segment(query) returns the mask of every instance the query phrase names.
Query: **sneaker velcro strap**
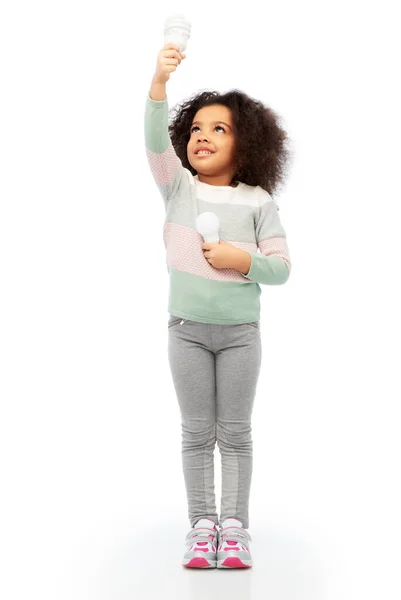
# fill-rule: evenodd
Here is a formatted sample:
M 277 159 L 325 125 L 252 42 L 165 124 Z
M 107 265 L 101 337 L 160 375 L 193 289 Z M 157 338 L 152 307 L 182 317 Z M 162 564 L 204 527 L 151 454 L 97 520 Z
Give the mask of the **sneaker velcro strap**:
M 223 541 L 230 540 L 234 540 L 238 541 L 242 543 L 245 541 L 245 543 L 252 541 L 252 539 L 248 531 L 242 528 L 237 527 L 233 526 L 229 526 L 231 527 L 224 528 L 219 531 L 219 540 Z
M 199 527 L 193 529 L 189 531 L 186 537 L 186 541 L 205 541 L 205 537 L 212 536 L 210 535 L 215 535 L 217 532 L 209 528 L 203 528 Z

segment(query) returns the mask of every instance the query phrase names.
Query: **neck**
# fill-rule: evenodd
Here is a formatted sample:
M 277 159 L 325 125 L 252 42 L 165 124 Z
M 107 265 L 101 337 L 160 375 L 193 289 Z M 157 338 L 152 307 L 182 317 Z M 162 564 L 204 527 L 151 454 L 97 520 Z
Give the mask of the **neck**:
M 202 182 L 210 185 L 217 186 L 224 186 L 237 187 L 237 182 L 232 181 L 232 177 L 225 175 L 217 176 L 213 176 L 205 175 L 198 173 L 198 179 Z

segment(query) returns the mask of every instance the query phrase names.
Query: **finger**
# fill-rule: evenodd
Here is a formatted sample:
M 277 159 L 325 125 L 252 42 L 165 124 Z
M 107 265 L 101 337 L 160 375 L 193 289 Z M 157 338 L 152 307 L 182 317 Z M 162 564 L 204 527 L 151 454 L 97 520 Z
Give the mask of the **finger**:
M 164 57 L 164 60 L 167 61 L 174 61 L 174 62 L 176 65 L 180 64 L 182 60 L 181 57 L 178 53 L 174 53 L 174 54 L 167 56 Z
M 168 58 L 166 59 L 165 60 L 165 64 L 168 65 L 173 65 L 177 66 L 179 63 L 178 59 L 174 58 Z
M 164 49 L 174 49 L 178 51 L 180 50 L 178 45 L 173 43 L 174 42 L 168 42 L 164 45 Z
M 180 49 L 178 45 L 173 44 L 169 44 L 165 46 L 164 50 L 165 54 L 167 52 L 172 52 L 181 57 L 183 54 Z
M 167 54 L 161 59 L 167 61 L 169 60 L 172 60 L 181 62 L 181 58 L 177 53 L 173 53 L 171 54 Z
M 173 49 L 164 50 L 163 52 L 163 56 L 169 58 L 176 58 L 180 60 L 181 60 L 181 54 L 178 50 L 171 48 Z

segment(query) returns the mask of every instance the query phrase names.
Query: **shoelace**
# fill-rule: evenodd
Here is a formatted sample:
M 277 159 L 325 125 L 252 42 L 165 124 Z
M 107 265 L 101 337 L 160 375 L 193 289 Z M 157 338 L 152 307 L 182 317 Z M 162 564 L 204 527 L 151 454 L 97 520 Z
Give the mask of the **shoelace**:
M 234 526 L 230 526 L 219 531 L 219 541 L 222 542 L 229 540 L 232 541 L 238 541 L 247 545 L 252 539 L 248 531 L 244 529 Z
M 206 541 L 206 537 L 210 539 L 209 536 L 212 536 L 216 537 L 217 531 L 213 531 L 212 529 L 208 528 L 203 528 L 199 527 L 193 529 L 189 531 L 186 537 L 186 542 L 189 543 L 189 542 L 193 543 L 199 541 Z

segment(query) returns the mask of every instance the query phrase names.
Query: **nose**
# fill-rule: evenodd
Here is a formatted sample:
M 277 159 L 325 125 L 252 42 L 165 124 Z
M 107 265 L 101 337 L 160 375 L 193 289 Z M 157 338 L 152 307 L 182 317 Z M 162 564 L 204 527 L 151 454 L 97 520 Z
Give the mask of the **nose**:
M 201 141 L 207 141 L 207 138 L 204 136 L 199 136 L 198 138 L 198 142 Z

